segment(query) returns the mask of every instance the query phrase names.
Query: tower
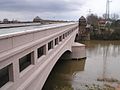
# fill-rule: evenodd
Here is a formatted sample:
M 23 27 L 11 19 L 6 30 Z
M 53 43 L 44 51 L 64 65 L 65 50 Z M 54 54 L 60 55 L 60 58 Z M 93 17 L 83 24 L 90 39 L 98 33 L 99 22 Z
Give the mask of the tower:
M 79 27 L 78 36 L 80 40 L 83 40 L 86 35 L 85 36 L 87 22 L 86 21 L 85 17 L 81 16 L 79 20 Z

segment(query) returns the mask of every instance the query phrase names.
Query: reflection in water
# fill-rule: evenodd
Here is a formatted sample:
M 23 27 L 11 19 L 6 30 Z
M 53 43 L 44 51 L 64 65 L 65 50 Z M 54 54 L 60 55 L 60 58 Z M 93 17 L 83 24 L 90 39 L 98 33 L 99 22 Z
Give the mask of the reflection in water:
M 71 82 L 76 73 L 80 71 L 84 71 L 85 61 L 85 59 L 79 60 L 78 61 L 74 60 L 65 60 L 61 59 L 63 60 L 59 60 L 59 62 L 57 62 L 57 63 L 49 76 L 48 80 L 47 80 L 45 85 L 43 89 L 44 90 L 62 90 L 62 88 L 67 88 L 64 90 L 69 90 L 69 89 L 71 90 L 72 89 L 71 84 Z
M 117 87 L 120 83 L 120 70 L 119 72 L 120 64 L 120 41 L 87 41 L 83 43 L 85 43 L 87 48 L 87 59 L 85 60 L 74 61 L 72 60 L 62 60 L 56 64 L 56 65 L 52 71 L 43 89 L 44 90 L 115 90 L 114 86 L 115 87 Z

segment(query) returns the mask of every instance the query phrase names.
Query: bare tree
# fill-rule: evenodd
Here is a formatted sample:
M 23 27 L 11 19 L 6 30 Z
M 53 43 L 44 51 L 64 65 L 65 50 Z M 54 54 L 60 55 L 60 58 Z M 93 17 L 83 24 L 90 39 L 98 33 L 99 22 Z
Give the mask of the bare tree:
M 93 25 L 96 29 L 98 26 L 98 16 L 93 14 L 89 15 L 87 17 L 87 23 Z
M 119 15 L 115 13 L 111 14 L 111 19 L 113 20 L 117 20 L 119 17 Z
M 107 19 L 108 14 L 107 16 L 107 14 L 103 14 L 103 18 L 106 19 Z
M 115 13 L 113 13 L 110 15 L 110 19 L 113 20 L 117 20 L 119 17 L 119 15 Z M 103 18 L 106 19 L 107 19 L 107 14 L 103 14 Z

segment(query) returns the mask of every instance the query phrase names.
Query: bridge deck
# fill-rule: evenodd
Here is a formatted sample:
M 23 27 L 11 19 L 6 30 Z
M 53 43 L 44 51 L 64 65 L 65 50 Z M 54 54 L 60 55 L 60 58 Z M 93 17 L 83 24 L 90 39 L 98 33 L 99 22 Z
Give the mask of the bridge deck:
M 59 27 L 72 24 L 73 23 L 58 23 L 60 24 L 56 24 L 42 25 L 33 26 L 23 27 L 10 28 L 6 28 L 0 29 L 0 38 L 3 36 L 8 36 L 9 34 L 9 36 L 22 33 L 23 35 L 23 33 L 34 32 L 35 31 L 47 29 Z

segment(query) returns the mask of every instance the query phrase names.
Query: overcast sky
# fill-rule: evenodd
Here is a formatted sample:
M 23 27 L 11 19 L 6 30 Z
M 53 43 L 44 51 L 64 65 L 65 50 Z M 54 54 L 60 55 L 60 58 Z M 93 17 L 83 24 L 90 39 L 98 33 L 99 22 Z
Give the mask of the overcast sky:
M 106 9 L 106 0 L 0 0 L 0 20 L 2 20 L 4 18 L 8 18 L 10 20 L 14 19 L 21 20 L 31 20 L 36 16 L 38 16 L 42 18 L 43 19 L 51 19 L 68 20 L 78 20 L 78 18 L 82 15 L 86 16 L 87 15 L 89 14 L 89 8 L 91 11 L 91 13 L 94 13 L 100 16 L 104 13 L 105 13 Z M 112 2 L 110 4 L 110 12 L 113 13 L 120 13 L 120 0 L 112 0 Z

